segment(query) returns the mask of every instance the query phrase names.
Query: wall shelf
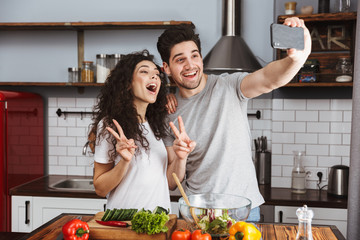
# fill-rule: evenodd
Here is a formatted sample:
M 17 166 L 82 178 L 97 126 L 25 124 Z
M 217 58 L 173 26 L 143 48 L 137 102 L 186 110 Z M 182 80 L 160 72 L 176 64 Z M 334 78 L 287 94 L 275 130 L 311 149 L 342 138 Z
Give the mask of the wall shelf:
M 356 32 L 355 29 L 357 17 L 357 12 L 348 12 L 346 13 L 326 13 L 303 15 L 294 15 L 304 20 L 307 27 L 312 35 L 312 51 L 308 59 L 314 59 L 318 60 L 320 64 L 319 71 L 316 75 L 317 82 L 309 83 L 295 82 L 291 82 L 283 87 L 352 87 L 354 82 L 336 82 L 335 80 L 340 74 L 336 72 L 336 65 L 339 58 L 349 58 L 353 63 L 354 57 L 354 53 Z M 276 59 L 280 59 L 286 57 L 286 51 L 276 50 Z M 283 23 L 285 19 L 289 17 L 289 15 L 279 15 L 277 19 L 277 23 Z
M 84 30 L 127 30 L 150 29 L 164 29 L 168 28 L 172 26 L 183 24 L 192 24 L 192 21 L 175 21 L 171 20 L 169 21 L 156 21 L 134 22 L 4 22 L 0 23 L 0 31 L 10 31 L 33 30 L 50 30 L 54 31 L 59 30 L 64 30 L 77 31 L 77 37 L 78 67 L 81 67 L 82 63 L 84 60 Z

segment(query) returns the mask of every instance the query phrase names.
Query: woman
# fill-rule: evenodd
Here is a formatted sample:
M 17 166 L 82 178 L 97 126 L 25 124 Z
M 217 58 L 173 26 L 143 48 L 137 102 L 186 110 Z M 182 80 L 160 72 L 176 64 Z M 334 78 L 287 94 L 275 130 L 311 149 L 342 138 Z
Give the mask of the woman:
M 95 133 L 96 139 L 94 161 L 94 184 L 96 192 L 99 196 L 108 196 L 107 208 L 144 208 L 152 211 L 157 205 L 169 210 L 170 201 L 167 177 L 171 175 L 169 166 L 175 161 L 184 159 L 195 148 L 195 143 L 188 138 L 183 126 L 180 127 L 180 133 L 174 143 L 177 147 L 174 152 L 169 154 L 173 158 L 168 160 L 168 156 L 162 139 L 167 131 L 165 120 L 167 113 L 166 106 L 166 93 L 165 80 L 159 68 L 153 61 L 153 56 L 146 50 L 126 55 L 121 59 L 106 81 L 99 95 L 97 104 L 94 109 L 95 114 L 91 132 Z M 172 131 L 177 131 L 176 127 L 171 123 Z M 181 117 L 178 124 L 182 124 Z

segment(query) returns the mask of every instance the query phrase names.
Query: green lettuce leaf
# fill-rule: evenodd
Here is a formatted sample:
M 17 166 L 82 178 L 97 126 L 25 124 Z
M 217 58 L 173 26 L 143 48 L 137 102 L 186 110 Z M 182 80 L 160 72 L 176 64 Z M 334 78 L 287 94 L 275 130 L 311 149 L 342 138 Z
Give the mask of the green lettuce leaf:
M 146 233 L 150 235 L 168 231 L 168 229 L 165 225 L 169 219 L 169 215 L 164 212 L 158 213 L 153 213 L 150 211 L 144 210 L 139 211 L 136 213 L 131 221 L 132 227 L 132 229 L 138 233 Z

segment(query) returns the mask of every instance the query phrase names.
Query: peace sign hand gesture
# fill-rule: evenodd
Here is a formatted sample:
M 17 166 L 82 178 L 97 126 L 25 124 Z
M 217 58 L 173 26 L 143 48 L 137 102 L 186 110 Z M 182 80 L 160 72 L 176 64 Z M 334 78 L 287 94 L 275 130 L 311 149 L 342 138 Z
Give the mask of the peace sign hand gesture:
M 187 158 L 187 157 L 194 149 L 196 145 L 196 142 L 191 140 L 187 134 L 185 130 L 185 127 L 182 119 L 181 116 L 178 116 L 179 130 L 176 127 L 173 122 L 170 122 L 169 124 L 171 128 L 175 135 L 176 139 L 174 140 L 173 147 L 174 151 L 176 154 L 178 158 L 183 159 Z
M 130 162 L 134 154 L 136 146 L 133 139 L 127 139 L 120 125 L 117 121 L 113 119 L 113 123 L 114 123 L 119 133 L 119 134 L 111 128 L 110 127 L 106 127 L 107 130 L 114 136 L 117 141 L 116 148 L 117 153 L 122 157 L 125 161 Z

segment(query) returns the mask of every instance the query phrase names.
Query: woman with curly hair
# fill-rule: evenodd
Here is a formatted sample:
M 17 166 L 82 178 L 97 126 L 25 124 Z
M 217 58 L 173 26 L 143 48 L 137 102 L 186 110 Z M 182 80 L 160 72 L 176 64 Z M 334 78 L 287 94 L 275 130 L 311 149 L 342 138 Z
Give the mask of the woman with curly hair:
M 172 182 L 171 175 L 181 161 L 186 161 L 187 155 L 195 148 L 195 144 L 186 134 L 183 124 L 179 125 L 180 131 L 171 123 L 171 127 L 178 137 L 174 142 L 174 150 L 168 153 L 162 140 L 167 130 L 166 122 L 167 110 L 165 106 L 167 102 L 166 97 L 167 92 L 165 79 L 160 67 L 153 62 L 153 57 L 146 49 L 141 52 L 136 52 L 124 56 L 112 71 L 103 86 L 98 97 L 98 102 L 95 106 L 92 127 L 90 134 L 95 134 L 94 174 L 93 179 L 96 192 L 99 196 L 107 196 L 107 209 L 120 208 L 143 208 L 151 210 L 160 205 L 166 209 L 170 209 L 170 201 L 168 180 Z M 183 120 L 179 118 L 179 124 Z

